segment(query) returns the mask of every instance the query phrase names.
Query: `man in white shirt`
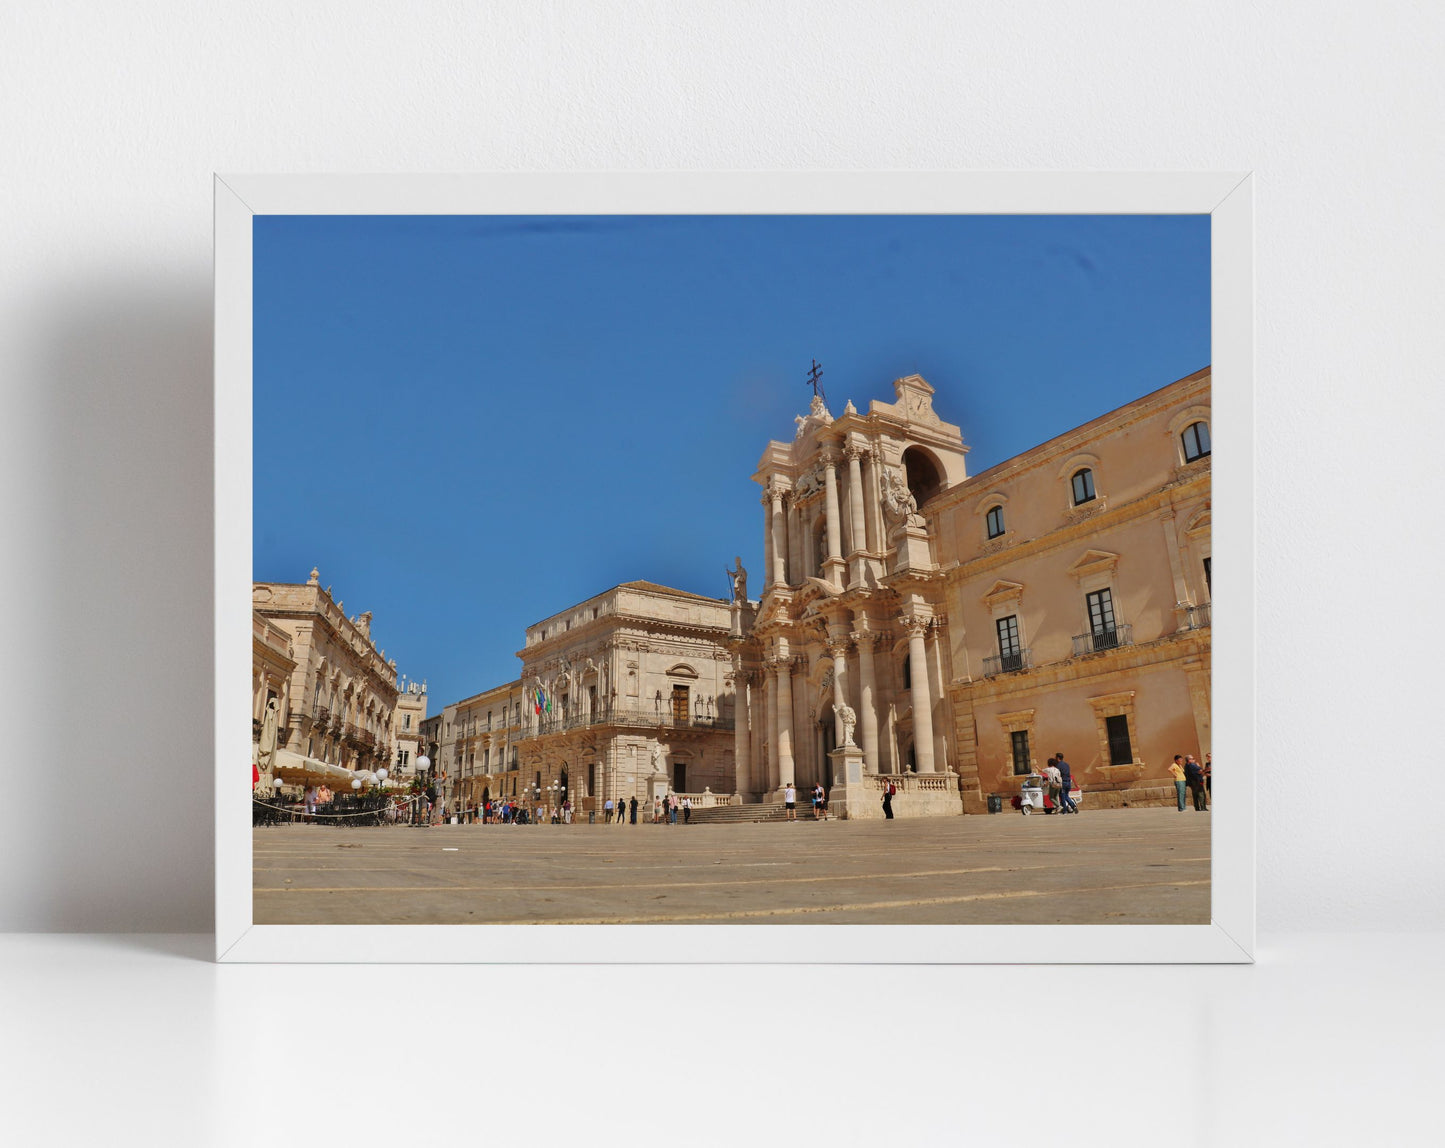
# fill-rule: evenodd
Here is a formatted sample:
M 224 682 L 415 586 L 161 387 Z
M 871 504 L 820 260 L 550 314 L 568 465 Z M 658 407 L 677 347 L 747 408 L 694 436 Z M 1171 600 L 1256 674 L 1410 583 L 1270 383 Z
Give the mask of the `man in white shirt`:
M 791 781 L 789 782 L 785 790 L 785 800 L 786 820 L 792 821 L 796 821 L 796 789 Z

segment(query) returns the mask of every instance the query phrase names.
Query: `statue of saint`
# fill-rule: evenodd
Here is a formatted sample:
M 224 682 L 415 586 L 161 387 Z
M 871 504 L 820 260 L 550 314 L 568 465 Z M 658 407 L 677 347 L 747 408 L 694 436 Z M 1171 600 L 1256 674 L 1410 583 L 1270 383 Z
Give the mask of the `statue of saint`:
M 726 569 L 725 571 L 732 587 L 733 601 L 740 604 L 747 604 L 747 574 L 741 563 L 741 559 L 738 555 L 735 559 L 736 569 Z
M 843 704 L 835 704 L 833 708 L 836 716 L 843 726 L 843 745 L 855 745 L 853 734 L 856 724 L 856 714 L 850 705 Z
M 268 700 L 262 720 L 258 746 L 257 763 L 263 773 L 270 773 L 278 740 L 279 709 L 277 699 L 273 698 Z

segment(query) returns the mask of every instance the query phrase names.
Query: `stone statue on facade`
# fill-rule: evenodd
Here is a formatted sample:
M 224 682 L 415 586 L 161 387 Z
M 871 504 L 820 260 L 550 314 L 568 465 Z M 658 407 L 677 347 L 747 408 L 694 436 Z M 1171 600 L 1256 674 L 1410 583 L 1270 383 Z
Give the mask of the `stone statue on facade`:
M 891 469 L 885 469 L 883 473 L 882 490 L 882 501 L 890 520 L 896 523 L 905 523 L 911 526 L 922 525 L 923 519 L 917 512 L 916 500 L 902 475 Z
M 856 714 L 850 705 L 843 703 L 833 705 L 835 715 L 841 723 L 843 728 L 843 745 L 855 745 L 853 734 L 856 724 Z
M 740 556 L 735 557 L 736 569 L 725 569 L 732 588 L 733 601 L 744 605 L 747 601 L 747 573 L 742 565 Z
M 260 776 L 256 789 L 268 797 L 272 791 L 275 783 L 272 775 L 278 741 L 279 713 L 279 706 L 276 698 L 269 698 L 262 718 L 260 734 L 255 753 L 255 762 L 260 772 Z

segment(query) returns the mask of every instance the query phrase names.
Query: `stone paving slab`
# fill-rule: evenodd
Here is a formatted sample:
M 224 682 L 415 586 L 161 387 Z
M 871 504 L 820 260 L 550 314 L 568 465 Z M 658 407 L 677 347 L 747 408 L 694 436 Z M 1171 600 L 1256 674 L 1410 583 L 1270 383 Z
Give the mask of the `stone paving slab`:
M 1145 809 L 1087 812 L 1076 817 L 1001 815 L 918 820 L 706 825 L 463 826 L 359 828 L 301 825 L 254 829 L 254 920 L 259 924 L 590 923 L 943 924 L 1208 923 L 1210 916 L 1210 816 L 1187 811 Z

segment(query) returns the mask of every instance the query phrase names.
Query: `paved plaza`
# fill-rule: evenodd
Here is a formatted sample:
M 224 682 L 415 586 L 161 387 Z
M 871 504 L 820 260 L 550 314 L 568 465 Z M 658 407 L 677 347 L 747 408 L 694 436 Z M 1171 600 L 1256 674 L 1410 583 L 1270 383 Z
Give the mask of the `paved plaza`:
M 254 919 L 257 924 L 596 923 L 674 924 L 748 923 L 947 924 L 1208 923 L 1210 914 L 1210 815 L 1169 808 L 1086 812 L 1076 817 L 1007 814 L 918 820 L 813 822 L 806 813 L 798 823 L 695 825 L 462 826 L 361 828 L 297 825 L 254 829 Z

